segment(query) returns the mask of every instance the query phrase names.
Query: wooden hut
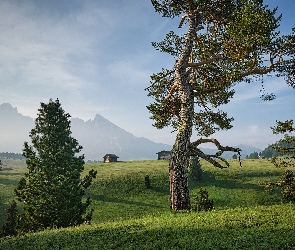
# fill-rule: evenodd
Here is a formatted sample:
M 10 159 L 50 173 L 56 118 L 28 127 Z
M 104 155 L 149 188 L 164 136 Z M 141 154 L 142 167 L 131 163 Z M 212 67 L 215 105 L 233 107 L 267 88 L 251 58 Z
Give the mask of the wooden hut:
M 104 158 L 104 162 L 117 162 L 117 160 L 119 157 L 114 154 L 107 154 L 102 158 Z
M 158 154 L 158 160 L 170 160 L 170 152 L 172 151 L 166 151 L 164 150 L 155 154 Z

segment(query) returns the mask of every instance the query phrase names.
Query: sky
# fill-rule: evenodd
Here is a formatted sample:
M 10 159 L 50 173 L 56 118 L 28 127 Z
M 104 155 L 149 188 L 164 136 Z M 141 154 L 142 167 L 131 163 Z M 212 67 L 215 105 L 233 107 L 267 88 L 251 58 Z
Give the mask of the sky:
M 59 99 L 63 109 L 73 117 L 78 117 L 84 120 L 94 119 L 95 115 L 99 114 L 118 126 L 138 137 L 144 137 L 156 142 L 173 145 L 176 135 L 170 128 L 159 130 L 152 126 L 153 122 L 146 107 L 153 101 L 144 89 L 150 85 L 150 76 L 164 68 L 171 68 L 174 62 L 173 58 L 154 49 L 151 45 L 152 41 L 160 42 L 171 29 L 178 32 L 179 19 L 162 18 L 153 8 L 150 0 L 54 0 L 47 1 L 32 0 L 0 0 L 0 104 L 9 103 L 25 116 L 36 117 L 41 102 L 48 102 L 50 98 Z M 263 149 L 281 137 L 273 135 L 270 127 L 275 125 L 276 120 L 285 120 L 294 118 L 295 90 L 287 86 L 283 79 L 266 77 L 264 85 L 267 92 L 276 94 L 277 98 L 270 102 L 261 101 L 260 97 L 261 83 L 241 83 L 236 88 L 236 93 L 231 102 L 222 108 L 230 117 L 234 117 L 233 128 L 228 131 L 218 132 L 211 136 L 217 139 L 224 145 L 232 146 L 243 144 Z M 268 0 L 264 2 L 272 8 L 278 5 L 278 12 L 283 14 L 280 28 L 281 34 L 288 34 L 295 25 L 295 0 Z M 194 133 L 192 141 L 198 138 Z M 203 145 L 203 147 L 212 147 L 212 145 Z

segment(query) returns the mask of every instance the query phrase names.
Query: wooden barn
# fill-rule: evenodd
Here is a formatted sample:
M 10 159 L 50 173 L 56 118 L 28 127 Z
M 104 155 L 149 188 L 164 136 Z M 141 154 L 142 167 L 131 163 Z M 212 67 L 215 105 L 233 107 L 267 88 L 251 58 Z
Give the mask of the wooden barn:
M 158 160 L 170 160 L 170 152 L 172 151 L 166 151 L 164 150 L 155 154 L 158 154 Z
M 102 158 L 104 158 L 104 162 L 117 162 L 117 160 L 119 157 L 114 154 L 107 154 Z

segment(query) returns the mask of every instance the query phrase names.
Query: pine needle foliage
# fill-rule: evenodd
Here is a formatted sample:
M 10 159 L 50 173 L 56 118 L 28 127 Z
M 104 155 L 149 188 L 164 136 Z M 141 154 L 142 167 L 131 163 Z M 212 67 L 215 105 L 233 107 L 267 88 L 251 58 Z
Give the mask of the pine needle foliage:
M 282 197 L 282 201 L 286 203 L 295 203 L 295 177 L 293 171 L 289 170 L 288 169 L 282 179 L 281 184 L 282 189 L 281 190 Z
M 17 214 L 18 216 L 17 209 L 17 203 L 13 200 L 9 205 L 9 206 L 6 210 L 7 216 L 5 224 L 2 227 L 0 233 L 0 237 L 10 236 L 14 236 L 17 235 L 16 227 L 17 219 Z
M 71 136 L 70 123 L 70 115 L 63 110 L 58 99 L 55 102 L 50 99 L 49 104 L 41 103 L 41 107 L 35 122 L 35 126 L 30 133 L 32 144 L 24 143 L 23 155 L 26 159 L 28 171 L 23 178 L 21 178 L 15 190 L 16 195 L 18 200 L 24 204 L 24 213 L 19 217 L 18 226 L 18 230 L 21 232 L 41 230 L 47 228 L 57 228 L 77 225 L 91 221 L 92 211 L 88 212 L 86 210 L 90 203 L 90 197 L 83 202 L 85 191 L 91 183 L 92 179 L 96 177 L 96 171 L 92 170 L 81 180 L 81 173 L 84 168 L 84 155 L 75 156 L 82 148 L 76 139 Z

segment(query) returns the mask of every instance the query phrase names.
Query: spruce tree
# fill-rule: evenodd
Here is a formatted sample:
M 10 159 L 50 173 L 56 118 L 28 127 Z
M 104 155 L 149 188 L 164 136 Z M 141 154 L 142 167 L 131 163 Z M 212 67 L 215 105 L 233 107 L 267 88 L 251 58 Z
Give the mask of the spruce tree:
M 42 103 L 37 117 L 35 121 L 35 126 L 30 133 L 32 144 L 24 143 L 23 155 L 26 159 L 28 171 L 25 175 L 19 182 L 15 192 L 19 201 L 23 202 L 24 206 L 24 212 L 19 218 L 18 226 L 20 231 L 34 231 L 47 228 L 57 228 L 78 225 L 91 220 L 92 210 L 87 213 L 87 208 L 91 202 L 89 197 L 83 202 L 82 200 L 88 187 L 96 176 L 97 171 L 92 170 L 81 180 L 81 173 L 84 169 L 84 155 L 74 156 L 82 150 L 77 140 L 71 136 L 70 123 L 69 119 L 71 116 L 62 109 L 59 100 L 53 101 L 51 98 L 48 104 Z

